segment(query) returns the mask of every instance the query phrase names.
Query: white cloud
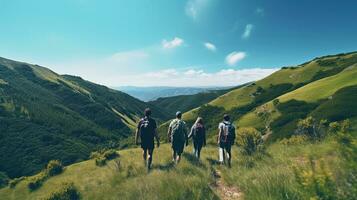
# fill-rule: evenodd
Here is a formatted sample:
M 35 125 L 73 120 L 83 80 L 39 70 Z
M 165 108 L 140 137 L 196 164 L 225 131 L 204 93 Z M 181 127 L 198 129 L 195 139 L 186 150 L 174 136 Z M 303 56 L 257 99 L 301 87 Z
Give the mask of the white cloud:
M 275 68 L 266 69 L 262 68 L 253 68 L 251 69 L 241 69 L 237 70 L 233 69 L 224 69 L 214 72 L 209 73 L 203 70 L 199 70 L 191 69 L 182 71 L 174 69 L 168 69 L 147 73 L 129 76 L 125 76 L 118 78 L 121 82 L 121 85 L 148 86 L 187 86 L 185 87 L 194 86 L 234 86 L 249 82 L 258 80 L 264 78 L 279 69 Z
M 242 33 L 242 38 L 245 39 L 249 38 L 251 34 L 252 30 L 254 26 L 251 24 L 247 24 L 245 28 L 243 35 Z
M 212 51 L 216 51 L 216 46 L 214 44 L 207 42 L 205 43 L 204 44 L 204 45 L 207 49 Z
M 261 16 L 265 15 L 264 14 L 264 9 L 260 7 L 258 7 L 257 9 L 256 7 L 255 13 Z
M 237 52 L 235 51 L 226 56 L 226 63 L 231 66 L 232 66 L 236 65 L 239 61 L 243 60 L 246 56 L 246 53 L 244 52 Z
M 178 75 L 179 74 L 177 70 L 173 69 L 165 69 L 165 70 L 154 72 L 147 73 L 143 75 L 144 77 L 151 78 L 165 78 L 174 77 Z
M 186 15 L 190 17 L 194 20 L 197 20 L 199 15 L 200 15 L 209 2 L 211 0 L 188 0 L 185 7 L 185 11 Z
M 170 49 L 175 48 L 181 46 L 184 42 L 184 40 L 180 38 L 176 37 L 174 39 L 169 41 L 165 40 L 162 41 L 162 47 L 165 49 Z

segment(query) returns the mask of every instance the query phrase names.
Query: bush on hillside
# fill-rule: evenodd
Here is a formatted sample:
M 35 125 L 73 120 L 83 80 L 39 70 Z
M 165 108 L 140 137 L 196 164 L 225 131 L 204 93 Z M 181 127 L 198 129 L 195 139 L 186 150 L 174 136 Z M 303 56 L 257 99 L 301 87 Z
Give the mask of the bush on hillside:
M 41 173 L 33 177 L 29 180 L 28 187 L 31 190 L 29 191 L 33 191 L 37 189 L 42 186 L 43 183 L 48 176 L 43 170 Z
M 293 136 L 289 138 L 285 138 L 280 141 L 279 143 L 285 145 L 294 145 L 303 144 L 307 142 L 308 141 L 308 137 L 305 135 L 293 135 Z
M 1 172 L 0 173 L 0 188 L 4 187 L 4 186 L 8 185 L 8 183 L 10 179 L 9 178 L 6 174 L 7 173 Z
M 80 198 L 80 194 L 78 190 L 74 185 L 73 183 L 64 183 L 60 189 L 59 190 L 52 193 L 45 199 L 48 200 L 79 200 Z
M 14 188 L 17 184 L 26 178 L 27 177 L 18 177 L 20 178 L 15 178 L 9 181 L 9 186 L 10 188 Z
M 326 134 L 327 120 L 320 120 L 319 122 L 315 119 L 312 117 L 310 116 L 306 118 L 298 121 L 297 125 L 297 129 L 295 131 L 296 134 L 301 135 L 305 135 L 309 137 L 314 139 L 318 139 L 324 137 Z
M 258 151 L 262 150 L 263 148 L 263 142 L 261 133 L 254 128 L 250 127 L 248 128 L 240 128 L 237 133 L 237 145 L 241 147 L 242 149 L 242 153 L 246 155 L 251 155 Z
M 46 170 L 46 171 L 49 177 L 50 176 L 54 176 L 59 174 L 62 173 L 63 169 L 63 166 L 61 162 L 57 160 L 51 160 L 48 164 Z
M 95 151 L 97 152 L 92 152 L 90 157 L 91 159 L 95 159 L 95 164 L 98 166 L 104 166 L 108 160 L 111 160 L 116 158 L 120 156 L 119 155 L 116 150 L 112 149 L 107 150 L 103 149 L 104 150 Z
M 305 167 L 294 167 L 294 171 L 295 177 L 297 181 L 301 188 L 309 194 L 308 199 L 338 199 L 337 194 L 337 189 L 335 180 L 333 179 L 332 172 L 325 165 L 324 160 L 313 160 L 311 157 L 309 166 Z

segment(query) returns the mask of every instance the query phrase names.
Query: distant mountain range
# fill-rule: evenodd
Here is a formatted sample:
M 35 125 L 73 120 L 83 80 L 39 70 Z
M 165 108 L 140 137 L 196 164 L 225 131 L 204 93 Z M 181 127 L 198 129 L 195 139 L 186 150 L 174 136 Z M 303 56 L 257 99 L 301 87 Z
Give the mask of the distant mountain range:
M 157 98 L 165 97 L 169 97 L 181 95 L 191 95 L 200 93 L 204 92 L 208 92 L 212 90 L 215 90 L 228 89 L 232 87 L 164 87 L 166 86 L 160 87 L 143 87 L 127 86 L 123 86 L 121 87 L 115 87 L 113 88 L 123 92 L 124 92 L 143 101 L 153 101 L 159 99 Z

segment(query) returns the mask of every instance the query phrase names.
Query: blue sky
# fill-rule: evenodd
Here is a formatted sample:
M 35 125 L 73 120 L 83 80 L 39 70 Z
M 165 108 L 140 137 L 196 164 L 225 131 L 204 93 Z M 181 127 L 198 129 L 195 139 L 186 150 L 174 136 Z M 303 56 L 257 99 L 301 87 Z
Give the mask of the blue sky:
M 78 75 L 89 80 L 110 86 L 132 85 L 143 86 L 163 85 L 176 86 L 194 86 L 235 85 L 262 78 L 280 67 L 299 64 L 318 56 L 357 50 L 357 0 L 343 0 L 339 1 L 327 0 L 270 0 L 145 0 L 63 0 L 59 1 L 41 0 L 0 0 L 0 56 L 42 65 L 50 68 L 59 73 Z

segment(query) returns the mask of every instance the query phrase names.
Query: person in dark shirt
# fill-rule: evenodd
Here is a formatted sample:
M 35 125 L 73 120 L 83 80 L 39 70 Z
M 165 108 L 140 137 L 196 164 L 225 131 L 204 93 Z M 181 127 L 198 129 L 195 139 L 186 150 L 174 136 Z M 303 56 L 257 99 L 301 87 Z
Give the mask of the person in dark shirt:
M 200 153 L 203 146 L 206 146 L 206 131 L 203 123 L 203 119 L 200 117 L 198 117 L 194 125 L 192 126 L 191 131 L 188 137 L 193 139 L 194 151 L 194 155 L 198 160 L 200 157 Z
M 148 107 L 144 112 L 145 117 L 140 120 L 138 124 L 136 133 L 135 138 L 135 142 L 138 146 L 138 141 L 140 136 L 141 143 L 141 147 L 143 150 L 143 158 L 148 169 L 149 171 L 151 168 L 152 160 L 154 148 L 155 147 L 154 143 L 154 139 L 156 139 L 158 148 L 160 145 L 159 137 L 156 130 L 157 126 L 155 120 L 151 118 L 151 111 Z

